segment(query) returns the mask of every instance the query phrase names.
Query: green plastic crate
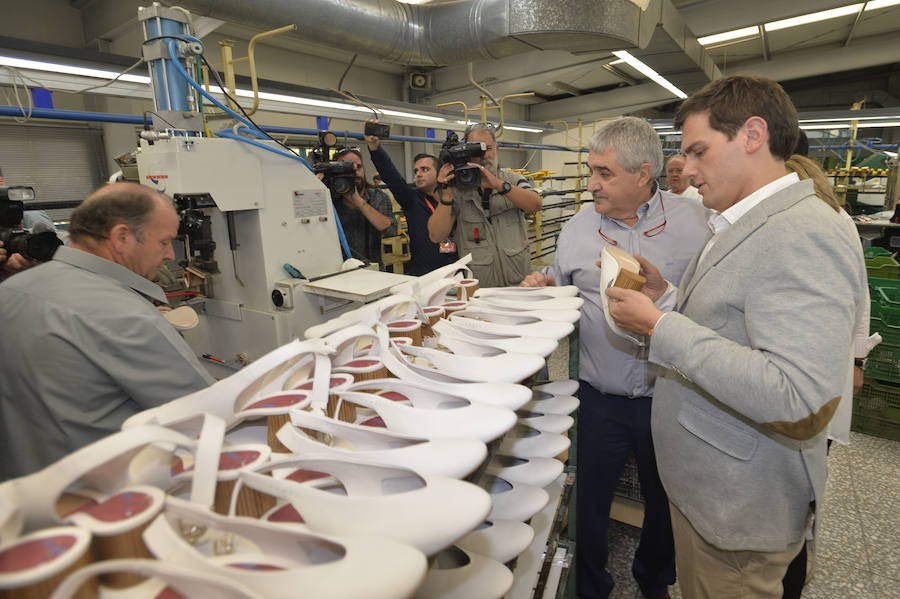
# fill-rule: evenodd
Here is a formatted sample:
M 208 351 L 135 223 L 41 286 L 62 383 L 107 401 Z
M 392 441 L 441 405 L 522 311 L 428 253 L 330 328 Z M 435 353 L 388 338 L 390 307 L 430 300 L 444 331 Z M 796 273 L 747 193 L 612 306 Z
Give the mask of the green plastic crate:
M 900 346 L 896 346 L 885 342 L 882 342 L 869 353 L 866 374 L 874 379 L 891 382 L 900 383 Z M 897 405 L 898 416 L 900 416 L 900 395 L 898 395 Z
M 891 306 L 900 308 L 900 279 L 894 279 L 874 278 L 868 278 L 868 283 L 871 300 L 885 306 Z
M 896 279 L 898 278 L 898 271 L 900 271 L 900 264 L 890 256 L 878 256 L 865 259 L 867 273 L 869 277 Z
M 893 254 L 885 248 L 874 246 L 872 247 L 864 248 L 864 258 L 873 258 L 879 256 L 890 256 Z
M 900 384 L 895 384 L 874 379 L 878 378 L 867 367 L 865 380 L 863 385 L 854 397 L 853 413 L 868 417 L 875 417 L 900 422 Z

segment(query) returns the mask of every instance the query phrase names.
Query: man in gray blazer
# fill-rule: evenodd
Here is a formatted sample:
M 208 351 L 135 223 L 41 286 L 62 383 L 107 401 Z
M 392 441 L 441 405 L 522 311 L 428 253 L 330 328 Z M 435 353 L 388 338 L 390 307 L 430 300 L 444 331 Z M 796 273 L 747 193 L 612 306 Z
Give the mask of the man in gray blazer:
M 624 328 L 651 336 L 649 360 L 660 365 L 651 422 L 661 479 L 670 499 L 679 581 L 686 598 L 781 598 L 781 577 L 803 542 L 824 492 L 826 427 L 839 402 L 847 371 L 846 361 L 866 279 L 865 268 L 852 235 L 836 213 L 814 194 L 812 181 L 801 181 L 783 165 L 796 143 L 797 113 L 783 89 L 770 79 L 737 75 L 712 82 L 683 103 L 674 123 L 683 130 L 682 149 L 686 157 L 685 175 L 694 179 L 707 207 L 718 211 L 709 219 L 714 235 L 684 273 L 672 312 L 659 309 L 668 299 L 620 289 L 609 289 L 611 315 Z M 642 269 L 650 280 L 661 278 L 656 269 L 645 261 Z

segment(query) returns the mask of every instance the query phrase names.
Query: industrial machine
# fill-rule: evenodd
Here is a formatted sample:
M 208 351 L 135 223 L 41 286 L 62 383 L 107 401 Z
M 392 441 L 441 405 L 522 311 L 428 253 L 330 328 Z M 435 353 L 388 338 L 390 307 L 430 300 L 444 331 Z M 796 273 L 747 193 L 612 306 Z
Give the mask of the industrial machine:
M 136 161 L 140 182 L 174 198 L 180 218 L 185 250 L 183 276 L 187 292 L 200 311 L 200 326 L 183 334 L 200 355 L 239 365 L 301 335 L 305 329 L 363 302 L 385 295 L 390 287 L 409 277 L 358 268 L 343 272 L 342 234 L 329 191 L 301 158 L 265 135 L 253 122 L 214 99 L 196 82 L 203 48 L 201 43 L 191 36 L 189 14 L 155 4 L 138 10 L 145 35 L 143 53 L 151 74 L 155 106 L 152 131 L 144 131 Z M 216 132 L 217 137 L 203 137 L 204 122 L 198 108 L 203 102 L 215 104 L 239 125 Z

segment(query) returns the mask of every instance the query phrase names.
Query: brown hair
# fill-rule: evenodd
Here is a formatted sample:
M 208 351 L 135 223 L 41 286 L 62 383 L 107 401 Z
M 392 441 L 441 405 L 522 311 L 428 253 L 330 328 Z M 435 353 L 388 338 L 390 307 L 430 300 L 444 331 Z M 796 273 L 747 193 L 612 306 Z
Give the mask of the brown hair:
M 708 112 L 710 128 L 725 134 L 731 140 L 747 120 L 755 115 L 768 123 L 769 149 L 772 155 L 786 161 L 790 158 L 796 145 L 798 132 L 798 117 L 796 109 L 784 89 L 775 81 L 765 77 L 749 75 L 732 75 L 709 83 L 685 101 L 679 109 L 674 120 L 674 127 L 681 130 L 687 117 L 697 113 Z
M 118 224 L 126 224 L 134 234 L 138 241 L 142 241 L 145 228 L 150 221 L 157 204 L 157 197 L 170 201 L 167 197 L 147 187 L 132 183 L 122 182 L 101 187 L 94 192 L 72 212 L 68 229 L 71 240 L 78 242 L 85 242 L 86 238 L 101 239 L 107 238 L 111 229 Z
M 827 176 L 818 163 L 803 155 L 795 154 L 790 157 L 785 163 L 785 167 L 798 175 L 801 180 L 812 179 L 816 195 L 836 211 L 840 211 L 842 205 L 834 194 L 832 186 L 828 180 Z

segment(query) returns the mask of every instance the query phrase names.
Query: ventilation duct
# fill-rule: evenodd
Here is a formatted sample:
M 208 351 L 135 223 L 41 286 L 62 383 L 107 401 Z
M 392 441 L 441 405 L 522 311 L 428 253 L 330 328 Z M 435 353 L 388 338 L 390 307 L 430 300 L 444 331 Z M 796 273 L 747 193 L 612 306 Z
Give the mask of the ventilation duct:
M 573 53 L 647 47 L 659 20 L 661 0 L 449 0 L 420 5 L 405 4 L 394 0 L 178 0 L 178 4 L 199 15 L 265 28 L 271 28 L 294 23 L 298 28 L 296 35 L 306 41 L 404 65 L 441 66 L 483 59 L 494 59 L 534 50 L 565 50 Z

